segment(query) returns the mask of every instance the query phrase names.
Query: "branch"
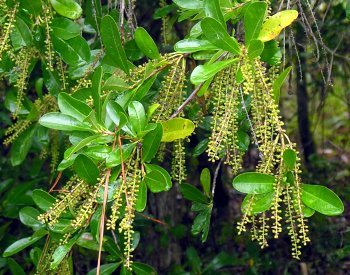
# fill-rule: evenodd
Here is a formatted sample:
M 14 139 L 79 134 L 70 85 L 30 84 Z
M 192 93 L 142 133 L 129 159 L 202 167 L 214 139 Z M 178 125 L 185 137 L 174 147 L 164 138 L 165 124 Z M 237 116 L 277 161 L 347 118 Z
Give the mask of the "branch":
M 204 82 L 200 83 L 190 95 L 182 104 L 171 116 L 170 119 L 173 118 L 174 118 L 190 103 L 200 90 L 203 86 L 205 84 L 205 80 Z M 229 52 L 225 52 L 217 58 L 216 61 L 219 61 L 223 59 L 228 53 Z

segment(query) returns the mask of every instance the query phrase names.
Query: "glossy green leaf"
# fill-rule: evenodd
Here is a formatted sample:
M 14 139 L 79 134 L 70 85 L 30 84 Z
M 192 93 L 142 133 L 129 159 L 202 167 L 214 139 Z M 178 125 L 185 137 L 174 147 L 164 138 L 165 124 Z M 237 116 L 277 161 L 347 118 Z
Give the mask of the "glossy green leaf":
M 105 47 L 106 52 L 108 56 L 115 65 L 122 69 L 125 73 L 129 74 L 129 67 L 125 52 L 122 45 L 121 41 L 121 37 L 119 32 L 117 23 L 115 21 L 110 15 L 107 15 L 102 18 L 101 23 L 101 38 Z
M 50 268 L 53 269 L 57 268 L 58 266 L 70 251 L 71 250 L 73 246 L 77 241 L 80 236 L 79 234 L 78 234 L 73 237 L 66 243 L 57 247 L 52 256 L 52 260 L 50 264 Z
M 340 215 L 344 210 L 344 206 L 342 202 L 338 196 L 331 190 L 324 186 L 318 185 L 302 184 L 302 200 L 305 205 L 324 215 L 331 216 Z
M 16 166 L 19 165 L 25 160 L 28 153 L 30 149 L 32 144 L 32 140 L 35 133 L 35 127 L 31 127 L 22 133 L 20 135 L 13 143 L 11 147 L 11 162 L 12 166 Z
M 206 204 L 202 206 L 204 207 L 203 208 L 196 217 L 193 223 L 191 230 L 192 234 L 197 235 L 201 233 L 202 232 L 201 240 L 204 242 L 206 241 L 209 231 L 211 217 L 212 209 L 212 204 Z
M 28 11 L 29 13 L 30 14 L 35 16 L 36 17 L 40 15 L 42 11 L 42 7 L 43 7 L 41 0 L 21 0 L 21 8 Z
M 79 121 L 73 117 L 60 113 L 56 112 L 52 112 L 46 114 L 40 118 L 39 122 L 42 126 L 53 129 L 65 131 L 91 131 L 91 127 L 85 123 Z
M 209 197 L 210 195 L 211 177 L 210 170 L 208 168 L 204 168 L 201 173 L 200 176 L 200 182 L 203 188 L 205 194 Z
M 157 127 L 152 131 L 146 134 L 143 139 L 142 146 L 142 161 L 144 162 L 148 162 L 152 160 L 158 151 L 161 141 L 163 133 L 163 129 L 161 124 L 157 124 Z
M 112 263 L 104 264 L 100 266 L 100 275 L 109 275 L 114 274 L 114 273 L 121 264 L 121 262 L 117 262 L 119 263 Z M 86 274 L 88 275 L 96 275 L 97 269 L 98 268 L 95 268 L 93 269 Z
M 113 201 L 113 197 L 115 193 L 120 185 L 120 181 L 119 180 L 117 181 L 111 183 L 111 181 L 108 186 L 107 198 L 107 202 L 109 202 Z M 102 204 L 103 204 L 104 196 L 104 186 L 100 186 L 100 187 L 98 191 L 96 199 L 97 203 Z
M 72 147 L 69 148 L 65 151 L 64 156 L 65 159 L 69 159 L 73 154 L 77 152 L 81 149 L 88 145 L 92 142 L 96 140 L 96 139 L 101 136 L 99 134 L 97 135 L 93 135 L 86 138 L 82 140 L 78 143 Z
M 51 39 L 55 50 L 61 57 L 65 63 L 69 64 L 67 65 L 77 66 L 85 62 L 89 62 L 91 57 L 90 49 L 85 39 L 80 36 L 67 40 L 62 39 L 53 35 L 52 35 Z
M 206 17 L 210 17 L 216 19 L 222 26 L 226 27 L 226 23 L 223 15 L 221 9 L 219 0 L 204 0 L 204 9 L 205 15 Z
M 284 10 L 275 14 L 267 19 L 263 24 L 261 30 L 259 34 L 258 39 L 264 42 L 269 41 L 277 37 L 283 29 L 291 24 L 298 16 L 298 12 L 295 10 Z
M 112 75 L 105 81 L 103 86 L 103 90 L 104 90 L 123 91 L 128 90 L 129 86 L 123 79 L 114 75 Z
M 44 225 L 40 222 L 39 222 L 37 218 L 40 214 L 40 212 L 36 209 L 32 207 L 26 206 L 19 211 L 19 217 L 21 222 L 25 225 L 31 227 L 35 230 L 43 226 Z
M 235 189 L 243 193 L 254 194 L 260 194 L 272 192 L 274 191 L 274 184 L 275 180 L 274 176 L 273 176 L 266 174 L 255 172 L 247 172 L 239 175 L 234 178 L 232 184 Z
M 93 100 L 96 113 L 96 117 L 98 122 L 102 121 L 101 120 L 101 109 L 102 107 L 101 98 L 102 86 L 103 68 L 102 66 L 98 66 L 100 67 L 96 68 L 92 78 L 92 85 L 91 89 L 92 95 Z
M 77 19 L 81 16 L 82 12 L 82 10 L 79 4 L 73 0 L 50 0 L 52 6 L 57 13 L 65 17 L 72 19 Z
M 28 26 L 21 18 L 17 16 L 16 21 L 10 35 L 11 37 L 11 41 L 14 49 L 17 50 L 23 47 L 30 47 L 32 44 L 32 35 L 31 31 Z
M 200 155 L 205 152 L 207 148 L 209 143 L 209 139 L 208 138 L 204 138 L 206 139 L 201 140 L 195 147 L 193 150 L 192 155 L 194 157 L 196 157 Z
M 117 166 L 121 164 L 123 159 L 123 161 L 125 161 L 129 158 L 134 149 L 136 145 L 136 143 L 128 143 L 130 144 L 126 144 L 122 145 L 122 155 L 121 157 L 120 148 L 118 147 L 108 155 L 108 157 L 106 160 L 106 167 L 109 168 Z
M 190 79 L 193 84 L 197 85 L 211 78 L 217 74 L 220 71 L 232 64 L 237 62 L 239 60 L 235 59 L 231 59 L 223 61 L 218 61 L 214 63 L 209 64 L 199 65 L 193 70 L 191 74 Z
M 116 127 L 121 128 L 128 122 L 128 118 L 127 115 L 122 107 L 117 103 L 113 101 L 109 101 L 106 107 L 107 113 L 113 122 L 115 123 Z
M 72 224 L 72 220 L 68 219 L 64 219 L 60 218 L 54 225 L 49 227 L 50 231 L 56 233 L 63 235 L 75 231 L 71 224 Z
M 99 171 L 95 163 L 88 157 L 84 155 L 81 155 L 77 156 L 74 162 L 74 169 L 78 176 L 85 181 L 90 184 L 94 184 L 96 183 L 99 176 Z
M 32 198 L 34 202 L 40 209 L 44 211 L 48 211 L 50 208 L 56 201 L 55 197 L 54 197 L 48 193 L 43 190 L 39 189 L 37 189 L 33 191 Z
M 293 170 L 295 166 L 297 158 L 297 156 L 296 152 L 292 149 L 285 149 L 283 153 L 283 160 L 285 165 L 288 170 Z
M 145 182 L 149 188 L 151 192 L 155 193 L 165 191 L 169 191 L 172 186 L 171 178 L 168 172 L 163 168 L 157 165 L 151 164 L 145 164 L 146 171 Z
M 250 213 L 255 214 L 260 213 L 266 211 L 271 207 L 274 197 L 274 192 L 269 192 L 271 193 L 257 194 L 250 194 L 246 195 L 242 203 L 241 208 L 243 213 L 246 213 L 249 207 Z
M 237 135 L 236 144 L 241 152 L 246 152 L 249 148 L 250 142 L 250 138 L 248 134 L 244 131 L 241 129 L 240 129 L 237 131 Z
M 209 17 L 205 18 L 201 21 L 201 27 L 205 36 L 211 43 L 220 48 L 228 51 L 234 54 L 240 54 L 240 47 L 236 39 L 232 37 L 230 37 L 225 28 L 216 20 L 212 18 Z
M 184 9 L 202 9 L 204 4 L 202 0 L 194 0 L 190 1 L 186 0 L 173 0 L 174 3 L 180 7 Z
M 181 40 L 177 42 L 174 46 L 174 50 L 177 52 L 182 53 L 191 53 L 200 51 L 213 50 L 217 50 L 218 48 L 207 40 L 199 39 L 190 38 L 182 40 Z
M 208 198 L 198 189 L 192 185 L 186 183 L 182 183 L 180 186 L 180 191 L 185 199 L 196 202 L 206 204 L 208 203 Z
M 62 17 L 55 17 L 51 22 L 50 26 L 54 35 L 64 40 L 68 40 L 80 35 L 81 30 L 80 25 L 69 19 Z
M 43 229 L 36 231 L 31 237 L 23 238 L 19 240 L 18 240 L 5 249 L 2 256 L 4 257 L 8 257 L 17 253 L 21 251 L 27 247 L 33 244 L 39 240 L 46 235 L 47 235 L 48 232 L 46 230 Z
M 303 210 L 303 216 L 306 218 L 313 216 L 315 212 L 315 210 L 308 207 L 304 205 Z
M 96 210 L 94 214 L 92 215 L 89 226 L 91 231 L 91 233 L 94 239 L 99 242 L 100 220 L 101 222 L 102 209 L 103 205 L 99 205 Z
M 280 91 L 283 84 L 287 78 L 292 68 L 291 66 L 287 68 L 275 79 L 275 80 L 273 83 L 273 94 L 274 100 L 277 105 L 279 104 L 280 95 Z
M 76 243 L 76 245 L 78 245 L 81 247 L 88 249 L 88 250 L 99 251 L 99 246 L 98 242 L 94 239 L 90 232 L 85 232 L 81 234 L 81 235 L 78 239 Z M 104 251 L 103 247 L 102 250 L 103 251 Z
M 145 110 L 143 106 L 140 102 L 134 101 L 132 101 L 128 106 L 128 108 L 129 120 L 133 130 L 138 134 L 142 132 L 145 128 L 147 123 L 147 120 Z
M 250 46 L 251 40 L 257 39 L 261 30 L 263 22 L 266 16 L 267 10 L 267 6 L 266 2 L 258 1 L 259 2 L 254 2 L 249 5 L 246 9 L 244 15 L 244 24 L 245 38 L 245 42 L 246 46 Z
M 274 40 L 263 43 L 265 44 L 264 45 L 264 49 L 261 55 L 261 60 L 271 65 L 276 65 L 280 64 L 282 56 L 282 53 L 279 47 L 277 42 Z
M 264 49 L 264 43 L 260 40 L 251 40 L 249 45 L 248 48 L 248 55 L 250 59 L 254 59 L 260 56 L 262 53 Z
M 148 57 L 152 59 L 156 59 L 160 58 L 160 55 L 157 46 L 152 38 L 144 28 L 140 27 L 138 27 L 135 31 L 134 35 L 136 44 L 144 54 Z
M 72 97 L 72 96 L 64 92 L 60 92 L 58 96 L 58 105 L 62 114 L 65 114 L 75 118 L 80 121 L 83 122 L 88 116 L 91 113 L 92 109 L 85 103 Z
M 163 131 L 162 142 L 171 142 L 175 140 L 184 138 L 191 135 L 194 131 L 195 127 L 194 123 L 190 120 L 182 118 L 174 118 L 161 123 L 163 128 Z
M 135 210 L 139 212 L 143 212 L 146 206 L 147 202 L 147 185 L 145 181 L 141 181 L 143 182 L 140 182 L 138 195 L 137 198 L 135 205 Z

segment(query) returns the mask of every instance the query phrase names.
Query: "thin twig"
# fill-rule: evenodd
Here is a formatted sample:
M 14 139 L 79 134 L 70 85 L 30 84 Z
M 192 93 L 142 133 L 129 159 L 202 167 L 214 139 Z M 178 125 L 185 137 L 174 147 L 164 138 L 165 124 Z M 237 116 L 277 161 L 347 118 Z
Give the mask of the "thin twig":
M 221 158 L 215 170 L 213 179 L 212 192 L 211 190 L 212 196 L 213 199 L 214 197 L 215 191 L 218 175 L 219 170 L 222 164 L 224 158 Z
M 181 105 L 171 116 L 170 118 L 175 118 L 188 104 L 192 101 L 203 86 L 205 84 L 205 80 L 204 82 L 200 83 L 193 91 L 190 95 Z M 220 56 L 216 61 L 219 61 L 223 59 L 228 53 L 229 52 L 226 52 L 221 55 Z

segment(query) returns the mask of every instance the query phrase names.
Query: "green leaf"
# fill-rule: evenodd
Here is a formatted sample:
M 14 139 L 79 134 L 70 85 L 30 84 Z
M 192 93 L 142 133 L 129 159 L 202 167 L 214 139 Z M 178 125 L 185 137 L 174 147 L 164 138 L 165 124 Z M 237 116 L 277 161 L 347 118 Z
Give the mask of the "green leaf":
M 202 263 L 201 259 L 198 254 L 196 249 L 194 247 L 190 247 L 186 249 L 186 256 L 192 268 L 193 275 L 194 274 L 199 274 L 201 273 L 201 269 Z
M 22 133 L 20 135 L 14 142 L 11 147 L 11 162 L 12 166 L 16 166 L 19 165 L 25 160 L 28 153 L 30 149 L 32 144 L 32 140 L 35 132 L 35 127 L 31 127 Z
M 283 160 L 285 165 L 288 170 L 293 170 L 295 167 L 296 162 L 297 158 L 297 156 L 296 152 L 292 149 L 285 149 L 283 153 Z
M 250 143 L 250 138 L 248 134 L 244 131 L 241 129 L 240 129 L 237 131 L 237 135 L 236 144 L 241 152 L 246 152 L 248 150 Z
M 182 40 L 181 40 L 177 42 L 174 46 L 174 50 L 177 52 L 182 53 L 191 53 L 200 51 L 213 50 L 217 50 L 218 48 L 207 40 L 199 39 L 190 38 Z
M 39 240 L 46 235 L 47 235 L 48 232 L 46 230 L 42 229 L 37 231 L 30 237 L 24 238 L 23 238 L 15 242 L 5 249 L 2 256 L 4 257 L 8 257 L 17 253 L 21 251 L 27 247 L 33 244 Z
M 81 155 L 77 156 L 74 162 L 74 169 L 78 176 L 88 183 L 90 184 L 94 184 L 96 183 L 99 176 L 99 171 L 95 163 L 88 157 L 84 155 Z
M 120 181 L 118 180 L 116 181 L 111 183 L 111 181 L 108 186 L 107 198 L 107 202 L 110 202 L 114 200 L 113 197 L 115 193 L 120 185 Z M 103 204 L 104 196 L 104 186 L 100 186 L 99 190 L 98 191 L 96 199 L 97 203 L 102 204 Z
M 134 101 L 132 101 L 128 106 L 129 120 L 133 130 L 138 134 L 142 132 L 145 128 L 147 123 L 147 120 L 145 110 L 143 106 L 140 102 Z
M 302 200 L 305 205 L 324 215 L 331 216 L 340 215 L 344 210 L 344 206 L 342 202 L 338 196 L 331 190 L 324 186 L 318 185 L 302 184 Z
M 55 17 L 51 22 L 50 26 L 54 35 L 64 40 L 68 40 L 80 35 L 81 29 L 80 30 L 80 25 L 69 19 L 62 17 Z
M 35 230 L 43 226 L 44 225 L 40 222 L 39 222 L 37 218 L 40 214 L 40 213 L 37 209 L 28 206 L 23 208 L 19 211 L 19 217 L 21 222 L 25 225 L 31 227 Z
M 204 0 L 204 9 L 205 15 L 206 17 L 210 17 L 217 20 L 222 26 L 226 28 L 226 21 L 225 23 L 224 17 L 221 11 L 220 4 L 219 0 Z
M 56 112 L 52 112 L 46 114 L 40 118 L 39 122 L 42 126 L 53 129 L 65 131 L 91 131 L 91 130 L 90 126 L 84 123 L 79 121 L 73 117 L 60 113 Z
M 117 262 L 119 263 L 113 263 L 105 264 L 100 266 L 100 275 L 110 275 L 114 273 L 121 264 L 121 262 Z M 88 275 L 96 275 L 97 271 L 97 268 L 95 268 L 93 269 L 86 274 Z
M 68 40 L 64 40 L 54 35 L 50 36 L 55 50 L 61 57 L 63 61 L 69 65 L 74 66 L 79 66 L 85 62 L 89 62 L 91 57 L 90 50 L 88 45 L 85 39 L 79 36 Z
M 191 230 L 192 234 L 197 235 L 201 232 L 202 232 L 202 234 L 201 238 L 202 242 L 205 242 L 207 238 L 209 232 L 210 222 L 212 210 L 212 204 L 208 204 L 210 205 L 205 205 L 205 208 L 199 212 L 193 223 Z
M 69 233 L 71 233 L 76 230 L 73 228 L 71 224 L 72 224 L 72 220 L 68 219 L 64 219 L 60 218 L 54 225 L 49 228 L 51 232 L 57 233 L 63 235 Z
M 235 189 L 243 193 L 254 194 L 260 194 L 272 192 L 274 191 L 274 184 L 275 180 L 274 176 L 273 176 L 266 174 L 254 172 L 247 172 L 239 175 L 234 178 L 232 184 Z
M 70 95 L 64 92 L 60 92 L 58 96 L 58 105 L 62 114 L 65 114 L 75 118 L 80 121 L 82 122 L 88 117 L 92 110 L 88 105 L 81 101 L 74 98 Z
M 50 208 L 56 201 L 55 197 L 54 197 L 48 193 L 43 190 L 39 189 L 37 189 L 33 191 L 32 198 L 34 202 L 40 209 L 44 211 L 48 211 Z
M 128 118 L 126 113 L 122 107 L 117 103 L 113 101 L 109 101 L 107 104 L 106 108 L 108 116 L 109 116 L 114 123 L 115 123 L 116 127 L 121 128 L 128 122 Z
M 269 41 L 277 37 L 283 29 L 291 24 L 298 16 L 298 12 L 295 10 L 284 10 L 282 11 L 277 13 L 267 19 L 263 24 L 261 30 L 259 34 L 258 39 L 264 42 Z
M 76 244 L 79 245 L 79 246 L 90 250 L 99 251 L 99 245 L 98 243 L 89 232 L 83 232 L 77 241 Z M 101 250 L 104 251 L 104 250 L 105 249 Z
M 169 191 L 172 186 L 171 178 L 168 172 L 163 168 L 157 165 L 151 164 L 145 164 L 146 171 L 145 182 L 149 188 L 151 192 L 155 193 L 165 191 Z
M 141 181 L 143 182 L 140 182 L 138 195 L 137 198 L 135 205 L 135 210 L 139 212 L 143 212 L 146 206 L 147 202 L 147 185 L 145 181 Z
M 152 59 L 156 59 L 160 58 L 160 55 L 157 46 L 152 38 L 144 28 L 140 27 L 138 27 L 135 31 L 134 35 L 136 44 L 144 54 L 148 57 Z
M 78 19 L 82 14 L 82 10 L 78 3 L 77 3 L 73 0 L 50 0 L 52 6 L 57 13 L 65 17 L 72 19 Z
M 156 275 L 157 273 L 152 267 L 146 264 L 138 262 L 133 262 L 132 267 L 133 272 L 137 275 Z
M 120 35 L 117 24 L 113 18 L 109 15 L 107 15 L 102 18 L 101 23 L 101 38 L 105 47 L 106 52 L 109 57 L 114 64 L 120 68 L 126 73 L 129 74 L 129 67 L 125 52 L 122 45 Z
M 250 214 L 255 214 L 260 213 L 266 211 L 271 207 L 274 197 L 274 192 L 269 192 L 271 193 L 257 194 L 250 194 L 246 195 L 242 203 L 241 208 L 243 213 L 246 213 L 250 205 Z
M 103 68 L 102 66 L 98 66 L 100 67 L 96 68 L 92 78 L 92 87 L 91 89 L 94 106 L 95 108 L 97 121 L 100 122 L 101 120 L 101 91 L 103 72 Z
M 202 0 L 190 0 L 192 1 L 184 0 L 173 0 L 174 3 L 180 7 L 184 9 L 202 9 L 204 5 Z
M 261 55 L 261 60 L 271 65 L 279 65 L 282 57 L 282 53 L 278 45 L 277 41 L 273 40 L 264 43 L 264 49 Z
M 136 145 L 136 143 L 128 143 L 130 144 L 126 144 L 122 145 L 122 160 L 121 157 L 120 148 L 118 147 L 108 155 L 108 157 L 106 160 L 106 167 L 109 168 L 117 166 L 121 164 L 123 159 L 123 162 L 125 162 L 130 156 L 134 149 Z
M 203 188 L 205 194 L 206 194 L 209 198 L 210 194 L 211 178 L 210 171 L 208 168 L 204 168 L 201 173 L 200 176 L 200 181 Z
M 142 161 L 144 162 L 148 162 L 152 160 L 156 154 L 159 148 L 161 141 L 163 133 L 163 129 L 161 124 L 157 124 L 157 127 L 152 131 L 146 134 L 143 139 L 142 146 Z
M 99 242 L 100 220 L 101 222 L 102 208 L 104 206 L 100 205 L 99 205 L 96 210 L 94 214 L 93 214 L 91 219 L 90 222 L 89 226 L 90 226 L 91 233 L 95 240 Z
M 264 19 L 265 19 L 267 10 L 267 6 L 266 2 L 254 2 L 247 6 L 247 7 L 244 14 L 244 24 L 245 38 L 245 42 L 246 46 L 250 46 L 251 40 L 256 40 L 259 35 Z
M 195 127 L 194 123 L 190 120 L 182 118 L 174 118 L 161 123 L 163 128 L 163 131 L 162 142 L 171 142 L 175 140 L 184 138 L 191 135 L 194 131 Z
M 237 62 L 239 60 L 235 59 L 229 59 L 231 60 L 219 61 L 209 64 L 199 65 L 193 70 L 191 74 L 190 79 L 193 84 L 197 85 L 211 78 L 217 74 L 220 71 L 232 64 Z
M 69 148 L 65 151 L 64 156 L 65 159 L 69 159 L 72 155 L 95 140 L 99 137 L 100 137 L 100 134 L 96 134 L 98 135 L 93 135 L 86 138 L 85 138 L 72 147 Z
M 275 79 L 275 80 L 273 84 L 273 94 L 274 100 L 277 105 L 279 104 L 280 95 L 280 91 L 282 86 L 284 82 L 287 78 L 292 68 L 291 66 L 287 68 Z
M 306 218 L 311 217 L 315 212 L 315 210 L 308 207 L 304 205 L 303 210 L 303 216 Z
M 70 251 L 71 250 L 73 246 L 77 241 L 80 236 L 80 234 L 78 234 L 73 237 L 66 243 L 57 247 L 52 256 L 52 260 L 50 264 L 50 268 L 52 269 L 56 269 L 62 261 Z
M 236 39 L 232 37 L 230 37 L 225 28 L 216 20 L 212 18 L 209 17 L 205 18 L 201 21 L 201 27 L 205 36 L 211 43 L 220 48 L 228 51 L 234 54 L 240 55 L 240 47 Z
M 105 81 L 103 86 L 103 90 L 104 90 L 123 91 L 128 90 L 129 86 L 123 79 L 114 75 L 112 75 Z
M 262 53 L 264 49 L 264 43 L 260 40 L 251 40 L 249 45 L 248 48 L 248 55 L 250 59 L 254 59 L 260 56 Z
M 180 191 L 185 199 L 196 202 L 204 204 L 207 204 L 208 202 L 208 198 L 198 189 L 192 185 L 184 183 L 183 182 L 180 186 Z
M 7 260 L 7 264 L 10 270 L 11 274 L 20 275 L 25 275 L 27 274 L 23 269 L 14 259 L 10 258 L 8 259 Z
M 40 15 L 42 11 L 42 7 L 43 7 L 41 0 L 21 0 L 21 8 L 28 11 L 29 13 L 30 14 L 35 16 L 36 17 Z
M 201 140 L 195 147 L 193 150 L 192 155 L 192 157 L 196 157 L 200 155 L 205 152 L 205 151 L 207 148 L 209 143 L 209 139 L 208 138 L 204 138 L 206 139 Z
M 32 35 L 31 31 L 28 26 L 20 17 L 16 16 L 16 21 L 14 27 L 11 32 L 11 35 L 10 33 L 12 43 L 14 50 L 17 50 L 23 47 L 28 47 L 32 45 Z

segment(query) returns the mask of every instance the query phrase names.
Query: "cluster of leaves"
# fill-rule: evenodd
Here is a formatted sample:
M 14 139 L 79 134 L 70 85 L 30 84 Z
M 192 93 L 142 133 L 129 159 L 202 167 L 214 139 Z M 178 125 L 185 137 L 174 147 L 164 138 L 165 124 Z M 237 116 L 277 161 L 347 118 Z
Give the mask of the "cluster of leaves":
M 4 251 L 3 256 L 9 257 L 34 244 L 46 236 L 45 247 L 35 250 L 37 273 L 53 272 L 57 274 L 71 274 L 71 249 L 76 245 L 99 252 L 97 267 L 88 274 L 110 274 L 121 266 L 121 273 L 151 274 L 156 272 L 149 266 L 132 260 L 132 253 L 136 248 L 141 234 L 133 230 L 135 214 L 146 209 L 148 192 L 155 193 L 169 191 L 173 184 L 169 173 L 158 159 L 171 147 L 168 143 L 185 139 L 193 133 L 196 125 L 207 130 L 208 136 L 213 129 L 205 126 L 202 114 L 216 108 L 211 98 L 211 88 L 221 81 L 220 74 L 229 69 L 237 87 L 250 82 L 239 68 L 256 61 L 279 66 L 280 49 L 274 38 L 297 18 L 297 11 L 290 10 L 267 16 L 267 4 L 263 1 L 232 2 L 228 0 L 174 1 L 182 11 L 179 20 L 191 19 L 199 22 L 194 25 L 185 39 L 175 43 L 175 53 L 161 55 L 155 43 L 145 29 L 137 28 L 134 34 L 129 26 L 117 24 L 124 15 L 101 5 L 100 1 L 82 1 L 81 5 L 72 0 L 24 1 L 4 1 L 1 12 L 4 16 L 1 35 L 2 39 L 0 72 L 10 86 L 6 94 L 5 105 L 18 121 L 7 130 L 7 144 L 13 143 L 10 154 L 12 165 L 20 165 L 31 150 L 44 156 L 50 152 L 52 171 L 59 174 L 48 192 L 34 189 L 32 199 L 38 208 L 26 207 L 20 211 L 20 221 L 34 230 L 33 235 L 15 242 Z M 248 90 L 240 99 L 231 97 L 238 104 L 227 106 L 223 113 L 234 120 L 234 138 L 228 143 L 218 147 L 218 158 L 241 156 L 252 146 L 258 146 L 249 114 L 253 93 Z M 271 171 L 244 173 L 233 179 L 233 188 L 248 195 L 242 204 L 242 211 L 254 215 L 271 208 L 277 181 Z M 191 184 L 181 183 L 181 192 L 185 198 L 192 201 L 192 211 L 198 212 L 191 231 L 196 235 L 202 233 L 202 242 L 208 237 L 217 173 L 212 178 L 208 169 L 203 169 L 201 179 L 204 194 Z M 324 186 L 303 184 L 301 199 L 310 217 L 314 210 L 326 215 L 339 215 L 343 210 L 343 205 L 337 196 Z M 184 62 L 187 57 L 202 63 L 193 70 L 188 78 L 196 88 L 180 107 L 179 102 L 184 94 Z M 284 183 L 292 185 L 297 158 L 295 150 L 289 149 L 291 153 L 283 153 L 285 165 L 292 167 L 286 171 Z M 236 36 L 228 34 L 227 23 L 235 26 L 242 18 L 244 22 L 245 44 L 241 43 Z M 273 80 L 273 98 L 278 104 L 280 89 L 290 69 L 287 69 Z M 210 151 L 208 139 L 200 139 L 195 155 Z M 191 101 L 196 95 L 207 101 L 202 108 Z M 100 265 L 102 249 L 109 253 L 108 263 Z M 55 197 L 48 193 L 55 192 L 59 182 L 65 181 Z M 111 231 L 111 237 L 104 233 L 105 223 Z M 174 90 L 167 82 L 169 78 L 173 84 L 180 83 Z M 182 146 L 174 147 L 175 160 Z M 183 167 L 183 161 L 180 157 L 176 167 Z M 185 106 L 190 119 L 183 118 Z M 189 258 L 193 257 L 193 251 L 189 250 Z M 246 210 L 247 200 L 251 206 Z M 207 267 L 203 271 L 216 269 Z M 214 114 L 207 117 L 214 120 Z M 61 155 L 60 148 L 65 148 Z

